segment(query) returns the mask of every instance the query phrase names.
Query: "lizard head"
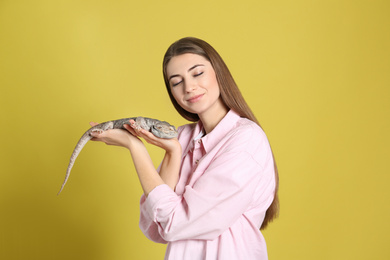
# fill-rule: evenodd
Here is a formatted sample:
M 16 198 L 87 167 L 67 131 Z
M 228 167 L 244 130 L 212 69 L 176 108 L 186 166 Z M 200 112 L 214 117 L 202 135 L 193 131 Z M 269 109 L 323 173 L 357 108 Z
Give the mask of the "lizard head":
M 166 122 L 160 122 L 156 124 L 151 128 L 151 132 L 156 136 L 162 138 L 169 139 L 177 137 L 178 134 L 176 128 L 168 123 Z

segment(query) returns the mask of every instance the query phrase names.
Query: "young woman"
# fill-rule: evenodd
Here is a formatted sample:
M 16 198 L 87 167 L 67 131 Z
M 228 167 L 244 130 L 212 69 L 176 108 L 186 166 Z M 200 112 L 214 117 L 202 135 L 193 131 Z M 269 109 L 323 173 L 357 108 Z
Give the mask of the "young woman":
M 129 148 L 144 194 L 141 198 L 140 228 L 148 238 L 158 243 L 168 243 L 165 259 L 267 259 L 266 243 L 259 229 L 263 229 L 278 215 L 278 175 L 272 152 L 266 136 L 242 96 L 227 67 L 219 55 L 208 43 L 196 38 L 184 38 L 171 45 L 164 56 L 163 69 L 165 84 L 174 107 L 184 118 L 195 123 L 182 126 L 178 128 L 179 135 L 177 139 L 166 140 L 157 138 L 150 133 L 136 128 L 133 123 L 124 130 L 116 129 L 94 134 L 94 140 Z M 139 137 L 165 150 L 165 155 L 159 168 L 155 169 L 144 145 Z

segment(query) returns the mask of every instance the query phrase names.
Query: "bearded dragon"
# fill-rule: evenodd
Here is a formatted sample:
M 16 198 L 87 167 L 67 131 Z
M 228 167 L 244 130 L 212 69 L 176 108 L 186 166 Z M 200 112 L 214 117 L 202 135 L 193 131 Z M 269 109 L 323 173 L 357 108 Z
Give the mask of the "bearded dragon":
M 88 141 L 92 139 L 91 133 L 96 132 L 103 132 L 110 129 L 125 129 L 124 124 L 130 125 L 130 120 L 134 120 L 137 128 L 141 128 L 146 130 L 152 133 L 157 137 L 167 139 L 169 139 L 177 137 L 177 131 L 175 127 L 164 121 L 160 121 L 156 119 L 147 118 L 143 117 L 130 117 L 132 118 L 127 118 L 104 122 L 92 127 L 85 132 L 80 139 L 77 144 L 71 156 L 70 160 L 65 177 L 65 179 L 62 185 L 60 190 L 57 195 L 59 195 L 63 189 L 69 177 L 72 168 L 74 164 L 77 157 L 81 151 Z

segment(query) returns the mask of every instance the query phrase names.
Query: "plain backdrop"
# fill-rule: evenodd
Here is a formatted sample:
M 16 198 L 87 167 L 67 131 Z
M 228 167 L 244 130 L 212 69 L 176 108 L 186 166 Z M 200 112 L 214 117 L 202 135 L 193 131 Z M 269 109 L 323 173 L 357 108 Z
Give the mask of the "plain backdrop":
M 182 37 L 192 36 L 204 39 L 217 49 L 229 67 L 244 96 L 261 123 L 273 148 L 280 174 L 280 217 L 264 232 L 271 260 L 294 259 L 305 260 L 390 259 L 389 235 L 390 229 L 389 149 L 390 77 L 390 5 L 388 1 L 252 0 L 145 1 L 33 0 L 0 0 L 0 259 L 13 260 L 37 259 L 42 260 L 81 259 L 86 260 L 164 259 L 165 246 L 148 241 L 138 229 L 139 200 L 142 193 L 128 150 L 97 143 L 88 143 L 77 160 L 67 185 L 60 196 L 56 195 L 62 183 L 72 150 L 92 120 L 98 122 L 134 116 L 145 116 L 165 120 L 177 126 L 188 123 L 175 112 L 164 87 L 161 68 L 163 55 L 170 44 Z M 155 165 L 159 164 L 163 154 L 161 150 L 148 146 Z

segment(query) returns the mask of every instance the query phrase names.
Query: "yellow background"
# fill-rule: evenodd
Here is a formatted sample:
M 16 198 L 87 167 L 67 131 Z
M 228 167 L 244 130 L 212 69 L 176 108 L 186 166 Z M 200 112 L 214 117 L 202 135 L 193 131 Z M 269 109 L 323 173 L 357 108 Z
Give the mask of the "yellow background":
M 66 187 L 60 196 L 56 196 L 64 177 L 71 152 L 90 121 L 102 121 L 140 115 L 164 119 L 176 125 L 187 123 L 174 111 L 164 88 L 161 70 L 162 57 L 169 44 L 182 37 L 193 36 L 205 39 L 217 49 L 225 60 L 243 93 L 265 130 L 273 147 L 280 172 L 281 215 L 264 233 L 268 244 L 269 256 L 271 260 L 290 259 L 390 259 L 389 153 L 390 73 L 390 5 L 388 1 L 309 1 L 220 0 L 178 1 L 106 1 L 0 0 L 0 259 L 91 259 L 95 260 L 162 259 L 166 246 L 147 241 L 138 228 L 140 188 L 129 154 L 126 150 L 97 143 L 89 143 L 79 156 Z M 156 166 L 163 154 L 160 150 L 149 147 Z

